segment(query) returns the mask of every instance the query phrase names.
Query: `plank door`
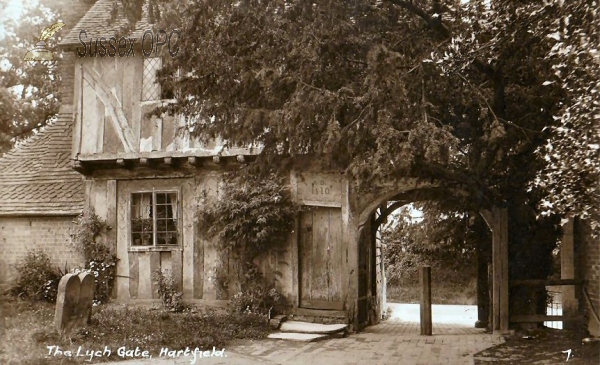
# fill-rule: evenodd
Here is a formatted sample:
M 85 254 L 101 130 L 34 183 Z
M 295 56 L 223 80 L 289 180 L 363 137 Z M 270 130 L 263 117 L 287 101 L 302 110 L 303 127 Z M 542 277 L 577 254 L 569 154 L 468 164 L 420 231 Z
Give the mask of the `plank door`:
M 342 283 L 343 255 L 341 209 L 337 208 L 324 208 L 320 207 L 308 212 L 302 213 L 300 221 L 299 244 L 300 307 L 304 308 L 328 310 L 343 310 L 342 293 Z

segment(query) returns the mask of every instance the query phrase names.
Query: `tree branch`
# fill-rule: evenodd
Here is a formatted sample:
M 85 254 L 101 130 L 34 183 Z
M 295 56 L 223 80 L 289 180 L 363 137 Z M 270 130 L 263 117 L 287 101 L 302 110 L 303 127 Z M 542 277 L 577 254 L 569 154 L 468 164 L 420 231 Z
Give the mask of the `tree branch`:
M 445 37 L 450 37 L 451 33 L 449 29 L 441 22 L 441 13 L 438 20 L 432 17 L 424 10 L 416 5 L 412 1 L 394 0 L 387 0 L 391 3 L 401 7 L 418 16 L 422 19 L 428 24 L 429 28 L 436 31 Z

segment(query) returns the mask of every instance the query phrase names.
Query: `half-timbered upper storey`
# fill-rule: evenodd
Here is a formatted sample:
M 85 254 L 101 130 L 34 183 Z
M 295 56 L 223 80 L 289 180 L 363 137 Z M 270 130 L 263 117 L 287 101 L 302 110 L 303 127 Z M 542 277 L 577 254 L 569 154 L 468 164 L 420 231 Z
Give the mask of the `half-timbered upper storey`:
M 74 81 L 73 105 L 75 121 L 73 151 L 73 159 L 79 161 L 149 158 L 226 155 L 249 155 L 248 149 L 222 151 L 222 144 L 219 140 L 203 145 L 198 139 L 192 138 L 183 116 L 173 115 L 150 116 L 149 113 L 157 107 L 173 101 L 173 91 L 161 89 L 156 73 L 161 68 L 164 57 L 176 56 L 176 39 L 182 35 L 175 29 L 169 29 L 160 34 L 152 29 L 146 13 L 128 36 L 117 36 L 119 28 L 125 22 L 112 19 L 114 2 L 109 0 L 99 0 L 59 43 L 61 47 L 76 54 Z M 160 45 L 162 52 L 158 52 L 157 41 L 163 42 L 169 36 L 172 44 Z

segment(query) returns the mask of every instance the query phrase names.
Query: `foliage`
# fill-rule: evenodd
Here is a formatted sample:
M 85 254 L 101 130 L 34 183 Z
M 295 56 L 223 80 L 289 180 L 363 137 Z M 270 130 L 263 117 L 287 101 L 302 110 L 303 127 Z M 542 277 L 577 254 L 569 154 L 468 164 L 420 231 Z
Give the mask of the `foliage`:
M 44 251 L 40 250 L 27 251 L 25 258 L 18 263 L 15 268 L 17 276 L 10 290 L 12 295 L 33 300 L 41 300 L 49 302 L 55 302 L 56 300 L 58 285 L 61 278 L 67 270 L 66 266 L 64 271 L 52 265 L 50 258 Z
M 252 268 L 245 274 L 246 284 L 243 291 L 236 293 L 231 299 L 229 305 L 229 310 L 234 313 L 250 313 L 267 314 L 274 307 L 278 305 L 284 304 L 284 299 L 276 289 L 269 286 L 266 282 L 257 268 Z
M 597 112 L 600 108 L 600 31 L 597 25 L 600 21 L 598 10 L 600 4 L 596 1 L 550 1 L 545 7 L 553 7 L 556 13 L 547 35 L 554 45 L 548 55 L 553 64 L 554 75 L 544 83 L 550 85 L 557 84 L 561 86 L 566 96 L 559 113 L 554 117 L 560 120 L 558 125 L 551 128 L 551 136 L 547 143 L 537 151 L 544 157 L 546 165 L 534 182 L 534 186 L 544 189 L 548 192 L 548 197 L 541 204 L 543 214 L 547 215 L 555 211 L 565 214 L 575 214 L 584 219 L 590 219 L 593 228 L 599 223 L 598 209 L 600 202 L 598 183 L 600 176 L 600 117 Z
M 163 346 L 175 349 L 195 348 L 195 347 L 211 349 L 215 345 L 218 349 L 225 346 L 230 340 L 238 338 L 264 338 L 269 332 L 268 324 L 264 316 L 252 314 L 231 314 L 208 310 L 198 313 L 188 311 L 181 313 L 150 311 L 140 308 L 132 308 L 118 309 L 102 308 L 97 314 L 92 317 L 92 324 L 82 335 L 82 340 L 91 339 L 98 343 L 103 342 L 102 346 L 121 341 L 116 347 L 125 346 L 131 347 L 140 346 L 157 354 Z
M 170 273 L 163 273 L 162 268 L 157 268 L 154 273 L 153 278 L 158 287 L 158 293 L 162 301 L 165 308 L 170 311 L 175 312 L 182 312 L 186 307 L 182 301 L 183 293 L 178 291 L 175 284 L 174 280 Z
M 181 2 L 154 0 L 159 6 L 161 25 L 179 28 L 183 34 L 194 34 L 180 39 L 181 55 L 166 58 L 159 79 L 163 86 L 178 88 L 177 103 L 168 105 L 168 111 L 184 114 L 193 132 L 208 140 L 219 135 L 231 145 L 262 146 L 260 162 L 275 168 L 290 166 L 285 162 L 299 155 L 314 154 L 327 164 L 342 168 L 357 181 L 360 191 L 378 188 L 379 183 L 409 176 L 440 183 L 439 195 L 431 198 L 446 211 L 477 212 L 497 206 L 508 208 L 512 279 L 528 276 L 543 279 L 559 232 L 557 214 L 572 212 L 594 217 L 590 211 L 597 209 L 597 84 L 598 80 L 597 43 L 597 1 L 423 0 L 385 0 L 374 2 L 365 0 L 308 2 L 243 0 L 232 3 L 219 1 Z M 182 76 L 176 79 L 165 77 L 178 70 Z
M 245 172 L 227 175 L 221 185 L 222 189 L 219 199 L 210 200 L 205 196 L 197 213 L 197 217 L 201 232 L 208 238 L 215 239 L 221 252 L 229 252 L 234 259 L 241 277 L 241 291 L 232 299 L 231 307 L 234 312 L 244 311 L 249 307 L 251 312 L 265 312 L 281 298 L 258 270 L 254 261 L 262 254 L 277 251 L 285 248 L 299 208 L 291 199 L 289 189 L 277 175 L 262 176 Z M 226 289 L 228 285 L 227 279 L 232 273 L 225 272 L 224 267 L 217 267 L 218 285 Z
M 36 41 L 35 37 L 39 37 L 42 30 L 58 18 L 58 14 L 43 5 L 33 8 L 24 3 L 24 13 L 18 22 L 11 19 L 3 20 L 1 27 L 4 31 L 0 39 L 0 152 L 4 152 L 11 148 L 14 142 L 22 140 L 48 123 L 57 112 L 59 107 L 58 92 L 60 85 L 60 79 L 56 62 L 29 62 L 23 61 L 25 54 L 35 47 Z M 61 51 L 54 49 L 56 42 L 53 36 L 47 42 L 47 49 L 55 51 L 55 57 L 61 59 Z M 6 8 L 5 0 L 0 0 L 0 8 Z
M 219 199 L 211 201 L 205 199 L 198 211 L 197 218 L 201 229 L 207 236 L 217 238 L 223 250 L 235 250 L 241 253 L 244 261 L 252 260 L 260 254 L 273 249 L 279 249 L 285 245 L 292 227 L 299 208 L 292 201 L 288 187 L 283 184 L 281 179 L 273 175 L 260 179 L 253 175 L 237 172 L 224 177 Z
M 213 345 L 219 350 L 226 349 L 231 341 L 237 339 L 261 339 L 266 337 L 270 331 L 266 317 L 254 314 L 237 314 L 211 310 L 176 313 L 165 311 L 102 305 L 94 308 L 91 323 L 84 329 L 69 336 L 62 336 L 56 331 L 54 323 L 54 306 L 46 303 L 21 301 L 8 298 L 8 302 L 3 299 L 3 314 L 6 318 L 5 329 L 0 346 L 0 364 L 85 364 L 90 362 L 88 357 L 79 357 L 69 358 L 64 356 L 48 357 L 48 345 L 56 345 L 68 350 L 81 346 L 86 349 L 104 349 L 104 345 L 112 349 L 111 357 L 94 358 L 92 362 L 103 361 L 122 361 L 116 350 L 123 346 L 133 350 L 137 346 L 156 357 L 164 346 L 174 350 L 185 350 L 186 347 L 212 350 Z
M 114 243 L 106 242 L 102 239 L 102 235 L 110 228 L 95 212 L 92 208 L 81 213 L 75 220 L 75 228 L 71 236 L 75 248 L 82 254 L 85 262 L 85 268 L 76 272 L 87 272 L 94 275 L 96 286 L 94 296 L 94 300 L 98 303 L 104 303 L 109 300 L 113 289 L 113 285 L 116 277 L 116 271 L 117 257 L 112 248 Z
M 423 219 L 417 220 L 410 218 L 410 209 L 403 209 L 398 216 L 397 224 L 389 227 L 383 231 L 382 238 L 387 284 L 393 286 L 410 286 L 419 282 L 418 269 L 422 266 L 431 266 L 433 272 L 439 277 L 436 281 L 451 285 L 466 285 L 477 275 L 476 266 L 477 242 L 490 240 L 486 230 L 474 224 L 468 224 L 474 220 L 468 214 L 452 213 L 443 213 L 433 207 L 429 206 L 425 211 Z

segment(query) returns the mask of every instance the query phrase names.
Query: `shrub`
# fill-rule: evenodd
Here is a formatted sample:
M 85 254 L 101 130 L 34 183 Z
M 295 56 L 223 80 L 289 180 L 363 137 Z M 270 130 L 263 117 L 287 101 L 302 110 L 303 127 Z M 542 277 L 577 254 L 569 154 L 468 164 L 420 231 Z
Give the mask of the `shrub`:
M 57 268 L 53 266 L 48 255 L 41 250 L 35 250 L 33 251 L 28 251 L 26 256 L 15 268 L 18 275 L 10 290 L 11 294 L 17 296 L 35 300 L 42 300 L 55 303 L 56 299 L 58 285 L 63 273 Z
M 111 228 L 91 209 L 78 216 L 75 222 L 76 228 L 71 236 L 76 249 L 83 254 L 85 265 L 84 269 L 80 269 L 73 271 L 76 273 L 83 272 L 87 272 L 94 275 L 96 284 L 95 288 L 94 299 L 95 303 L 103 303 L 107 302 L 111 295 L 116 274 L 116 268 L 117 258 L 110 246 L 101 240 L 102 234 Z
M 303 209 L 291 199 L 290 187 L 286 185 L 285 179 L 275 174 L 265 175 L 256 175 L 249 171 L 226 175 L 222 185 L 223 193 L 219 200 L 210 200 L 205 196 L 200 199 L 201 203 L 197 213 L 197 220 L 200 230 L 206 239 L 213 240 L 217 243 L 219 252 L 229 252 L 229 258 L 236 261 L 237 275 L 230 272 L 229 268 L 218 267 L 216 272 L 217 286 L 221 291 L 229 290 L 231 276 L 241 278 L 240 285 L 241 291 L 230 300 L 230 310 L 236 313 L 243 312 L 264 313 L 281 300 L 281 297 L 271 285 L 265 281 L 255 261 L 262 255 L 284 249 L 287 245 L 289 236 L 293 229 L 294 221 L 297 215 Z
M 180 312 L 187 308 L 186 307 L 183 302 L 182 299 L 183 294 L 176 289 L 175 283 L 172 277 L 169 273 L 165 273 L 159 268 L 154 271 L 154 280 L 158 287 L 158 293 L 166 309 L 173 312 Z
M 233 313 L 244 313 L 267 314 L 271 308 L 284 303 L 284 297 L 274 288 L 266 284 L 264 279 L 257 268 L 252 268 L 246 275 L 246 284 L 243 291 L 239 292 L 232 297 L 229 302 L 229 310 Z

